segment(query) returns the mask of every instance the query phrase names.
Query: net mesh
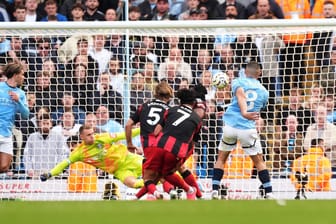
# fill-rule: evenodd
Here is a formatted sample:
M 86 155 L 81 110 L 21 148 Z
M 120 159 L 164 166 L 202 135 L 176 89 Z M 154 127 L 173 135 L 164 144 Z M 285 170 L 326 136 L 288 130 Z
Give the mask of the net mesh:
M 13 61 L 25 64 L 26 79 L 23 86 L 31 112 L 29 119 L 23 119 L 18 116 L 13 130 L 14 146 L 14 158 L 10 172 L 2 174 L 0 181 L 0 198 L 25 198 L 29 200 L 100 200 L 104 192 L 105 184 L 111 180 L 119 185 L 123 200 L 134 193 L 109 174 L 85 164 L 76 164 L 57 177 L 42 183 L 39 179 L 40 174 L 49 170 L 69 155 L 70 148 L 65 141 L 78 133 L 79 127 L 85 122 L 97 123 L 97 131 L 122 132 L 126 121 L 139 105 L 152 97 L 152 90 L 159 81 L 165 79 L 175 90 L 201 83 L 209 90 L 206 97 L 209 110 L 201 135 L 201 140 L 197 142 L 194 157 L 186 163 L 196 176 L 206 194 L 210 192 L 212 172 L 223 127 L 222 116 L 231 100 L 231 86 L 221 90 L 211 86 L 211 78 L 220 71 L 225 72 L 233 79 L 244 75 L 246 63 L 256 61 L 262 66 L 262 76 L 260 80 L 270 93 L 269 103 L 257 124 L 266 163 L 272 177 L 274 191 L 281 197 L 294 198 L 296 191 L 304 186 L 310 189 L 309 198 L 335 198 L 335 183 L 332 174 L 332 167 L 336 169 L 335 82 L 336 51 L 333 47 L 335 24 L 315 21 L 296 22 L 290 21 L 284 25 L 271 21 L 252 22 L 206 21 L 194 24 L 188 22 L 176 23 L 115 23 L 113 27 L 107 23 L 77 24 L 61 24 L 51 22 L 47 24 L 26 26 L 11 23 L 11 29 L 4 24 L 0 27 L 1 41 L 0 64 L 4 65 Z M 228 189 L 229 197 L 233 199 L 255 199 L 260 184 L 253 163 L 238 144 L 225 165 L 223 183 Z M 57 134 L 42 139 L 33 134 L 40 128 L 35 118 L 45 113 L 50 114 L 53 123 L 52 132 Z M 308 181 L 304 182 L 295 172 L 308 175 Z M 324 139 L 314 145 L 313 139 Z M 114 121 L 113 125 L 106 124 L 108 119 Z M 134 140 L 140 146 L 139 139 Z

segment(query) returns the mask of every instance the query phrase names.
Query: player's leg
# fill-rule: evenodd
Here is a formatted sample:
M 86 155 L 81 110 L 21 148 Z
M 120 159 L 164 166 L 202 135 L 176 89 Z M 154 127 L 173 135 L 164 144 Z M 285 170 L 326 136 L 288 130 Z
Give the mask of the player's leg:
M 196 190 L 196 196 L 197 198 L 201 198 L 202 197 L 202 193 L 197 183 L 195 176 L 191 173 L 189 169 L 187 169 L 183 164 L 182 166 L 178 168 L 178 171 L 186 183 L 191 186 L 195 188 Z
M 215 199 L 219 197 L 218 194 L 221 182 L 224 172 L 224 165 L 228 157 L 232 150 L 236 147 L 237 143 L 237 134 L 238 130 L 229 126 L 224 126 L 223 129 L 223 134 L 222 139 L 218 147 L 218 154 L 216 162 L 214 166 L 213 172 L 212 183 L 212 190 L 213 188 L 212 197 Z
M 0 137 L 0 173 L 3 173 L 8 171 L 12 161 L 13 157 L 13 145 L 12 138 L 2 137 Z
M 254 129 L 250 129 L 252 130 L 248 130 L 241 132 L 241 141 L 242 149 L 243 147 L 245 153 L 250 156 L 257 170 L 259 179 L 262 183 L 262 187 L 266 195 L 272 193 L 272 187 L 268 170 L 262 156 L 262 149 L 259 137 L 256 130 Z

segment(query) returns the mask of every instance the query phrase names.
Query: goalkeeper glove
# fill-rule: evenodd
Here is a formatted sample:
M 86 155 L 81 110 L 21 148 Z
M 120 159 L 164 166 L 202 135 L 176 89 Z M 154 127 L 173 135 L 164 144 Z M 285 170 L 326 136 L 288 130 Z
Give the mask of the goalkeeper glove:
M 43 182 L 50 178 L 51 178 L 51 174 L 49 173 L 44 173 L 40 175 L 40 180 Z

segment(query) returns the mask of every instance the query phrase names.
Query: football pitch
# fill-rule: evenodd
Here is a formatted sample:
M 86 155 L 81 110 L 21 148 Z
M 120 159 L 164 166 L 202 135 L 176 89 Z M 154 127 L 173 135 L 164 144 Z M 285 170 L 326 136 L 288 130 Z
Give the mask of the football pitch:
M 239 224 L 246 223 L 250 224 L 259 223 L 257 224 L 265 223 L 269 224 L 312 223 L 331 224 L 336 222 L 335 207 L 336 209 L 336 200 L 303 200 L 299 201 L 291 200 L 287 201 L 286 206 L 280 206 L 274 201 L 269 200 L 265 201 L 252 200 L 248 201 L 241 200 L 223 201 L 208 200 L 192 201 L 183 201 L 178 201 L 70 201 L 56 201 L 52 202 L 40 201 L 0 201 L 0 217 L 1 223 L 6 224 L 27 223 L 25 224 L 36 223 L 58 224 L 71 223 L 89 224 L 111 223 L 122 224 L 126 223 L 139 224 L 146 224 L 150 223 L 163 224 L 190 224 L 203 223 L 201 224 L 216 223 Z

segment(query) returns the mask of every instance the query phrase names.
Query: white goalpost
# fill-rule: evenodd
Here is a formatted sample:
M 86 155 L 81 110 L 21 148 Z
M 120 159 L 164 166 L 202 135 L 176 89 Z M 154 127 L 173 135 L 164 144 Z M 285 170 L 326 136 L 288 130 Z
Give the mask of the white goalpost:
M 223 124 L 222 117 L 231 99 L 231 88 L 217 89 L 211 85 L 211 77 L 219 72 L 225 72 L 231 80 L 244 75 L 246 63 L 257 61 L 261 67 L 261 82 L 270 92 L 269 104 L 263 111 L 257 125 L 264 153 L 264 159 L 271 175 L 274 193 L 279 198 L 292 199 L 300 195 L 303 188 L 308 199 L 336 199 L 336 116 L 335 99 L 336 71 L 336 21 L 332 19 L 309 19 L 303 20 L 238 20 L 170 21 L 104 22 L 74 22 L 0 23 L 0 70 L 6 64 L 14 61 L 24 64 L 26 78 L 23 89 L 26 93 L 31 114 L 27 120 L 17 117 L 13 131 L 14 147 L 14 158 L 9 172 L 0 174 L 0 199 L 51 200 L 101 200 L 105 184 L 111 181 L 119 186 L 122 200 L 131 198 L 137 190 L 129 189 L 112 175 L 98 169 L 80 164 L 68 168 L 60 175 L 45 182 L 40 181 L 40 174 L 47 172 L 69 155 L 71 151 L 66 141 L 78 135 L 79 126 L 87 122 L 95 123 L 98 132 L 122 132 L 127 120 L 139 105 L 153 97 L 152 90 L 159 81 L 166 80 L 174 90 L 203 83 L 208 92 L 206 96 L 208 111 L 201 134 L 201 140 L 196 144 L 194 155 L 186 163 L 196 177 L 204 193 L 204 199 L 210 199 L 212 170 L 215 162 Z M 260 183 L 252 162 L 244 153 L 238 143 L 224 168 L 223 186 L 229 199 L 257 199 Z M 37 117 L 48 113 L 52 122 L 49 134 L 38 134 L 42 138 L 31 137 L 41 129 Z M 61 138 L 61 143 L 50 140 L 50 133 L 57 133 Z M 302 180 L 300 174 L 307 174 L 308 180 Z M 102 108 L 107 110 L 107 117 L 102 116 Z M 140 146 L 140 138 L 134 138 L 134 142 Z M 111 121 L 115 122 L 112 127 L 107 124 Z

